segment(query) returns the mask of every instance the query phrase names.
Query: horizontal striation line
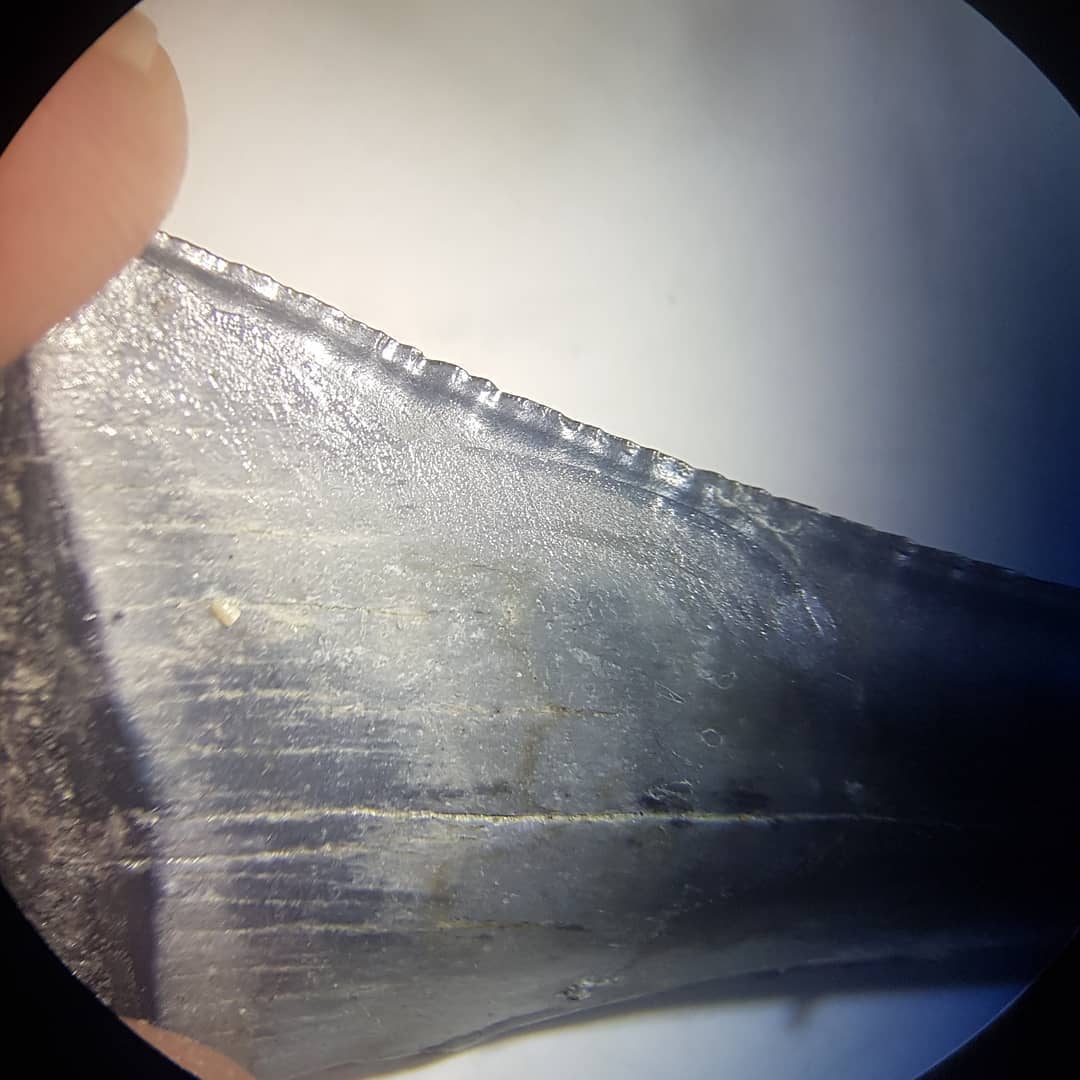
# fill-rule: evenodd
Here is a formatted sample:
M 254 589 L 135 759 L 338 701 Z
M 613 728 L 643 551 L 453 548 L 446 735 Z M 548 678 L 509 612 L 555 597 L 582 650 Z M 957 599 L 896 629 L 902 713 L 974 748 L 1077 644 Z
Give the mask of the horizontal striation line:
M 701 811 L 672 812 L 667 814 L 638 811 L 606 811 L 571 813 L 550 812 L 530 813 L 496 813 L 389 808 L 357 805 L 343 806 L 308 807 L 283 810 L 253 810 L 186 816 L 183 821 L 221 825 L 259 823 L 317 822 L 329 818 L 347 818 L 384 821 L 426 821 L 456 824 L 509 825 L 526 824 L 601 824 L 620 825 L 672 821 L 728 826 L 745 825 L 763 827 L 779 824 L 816 824 L 839 823 L 966 829 L 981 826 L 930 819 L 905 818 L 873 814 L 797 812 L 763 815 Z

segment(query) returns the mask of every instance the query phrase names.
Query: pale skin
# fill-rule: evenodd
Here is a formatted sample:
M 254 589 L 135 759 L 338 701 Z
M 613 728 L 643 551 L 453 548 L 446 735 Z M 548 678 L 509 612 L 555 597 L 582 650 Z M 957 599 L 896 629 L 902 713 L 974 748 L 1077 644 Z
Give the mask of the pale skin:
M 11 361 L 61 319 L 78 308 L 145 246 L 175 198 L 185 164 L 187 133 L 183 96 L 173 66 L 158 42 L 154 24 L 140 12 L 131 12 L 94 43 L 57 82 L 0 157 L 0 364 Z M 248 1071 L 212 1049 L 138 1019 L 126 1018 L 133 1030 L 202 1080 L 254 1080 Z

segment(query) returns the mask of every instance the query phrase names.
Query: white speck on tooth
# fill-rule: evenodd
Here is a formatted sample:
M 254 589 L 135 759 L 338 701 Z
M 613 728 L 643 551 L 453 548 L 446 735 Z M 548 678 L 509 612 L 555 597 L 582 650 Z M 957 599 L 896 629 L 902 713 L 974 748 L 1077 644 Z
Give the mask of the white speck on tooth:
M 220 597 L 214 599 L 210 605 L 210 611 L 224 627 L 231 627 L 241 615 L 241 608 L 235 600 Z

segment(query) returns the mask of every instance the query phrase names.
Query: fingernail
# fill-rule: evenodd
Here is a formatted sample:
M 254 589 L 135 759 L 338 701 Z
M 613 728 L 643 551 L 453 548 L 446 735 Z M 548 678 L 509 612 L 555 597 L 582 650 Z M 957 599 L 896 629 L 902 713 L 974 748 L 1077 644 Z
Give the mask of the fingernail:
M 140 11 L 132 10 L 124 16 L 99 38 L 94 47 L 105 50 L 109 55 L 142 73 L 148 71 L 156 55 L 158 48 L 157 28 L 151 19 Z

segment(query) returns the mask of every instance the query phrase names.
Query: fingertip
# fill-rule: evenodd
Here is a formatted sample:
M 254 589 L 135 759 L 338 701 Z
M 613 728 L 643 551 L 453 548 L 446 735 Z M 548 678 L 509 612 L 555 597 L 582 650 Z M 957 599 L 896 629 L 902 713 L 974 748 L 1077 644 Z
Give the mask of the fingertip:
M 134 10 L 118 21 L 97 40 L 96 47 L 143 73 L 150 71 L 159 49 L 157 28 L 151 19 L 140 11 Z
M 58 321 L 85 302 L 148 242 L 176 196 L 186 159 L 186 119 L 180 86 L 171 62 L 159 44 L 153 23 L 138 11 L 123 18 L 81 56 L 52 89 L 0 157 L 0 296 L 4 300 L 0 325 L 0 361 L 14 358 Z
M 147 1042 L 200 1080 L 255 1080 L 250 1072 L 228 1057 L 194 1040 L 148 1023 L 142 1020 L 124 1018 L 124 1022 Z

